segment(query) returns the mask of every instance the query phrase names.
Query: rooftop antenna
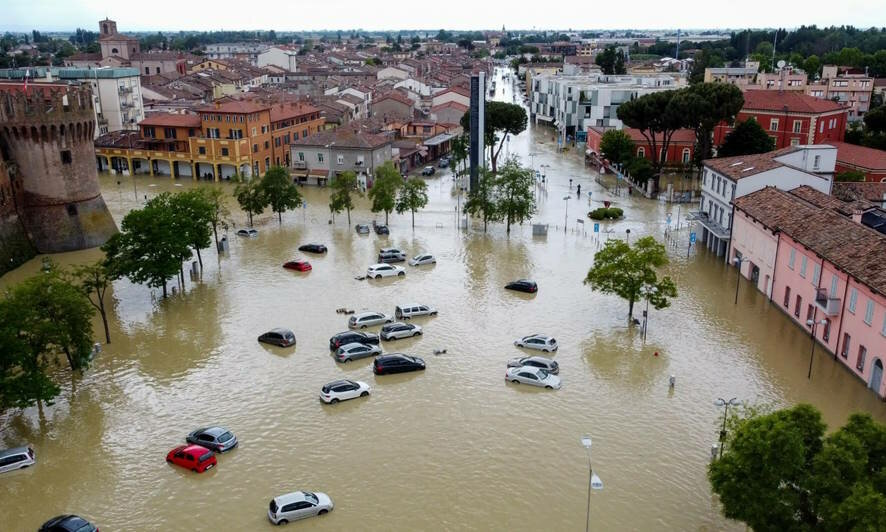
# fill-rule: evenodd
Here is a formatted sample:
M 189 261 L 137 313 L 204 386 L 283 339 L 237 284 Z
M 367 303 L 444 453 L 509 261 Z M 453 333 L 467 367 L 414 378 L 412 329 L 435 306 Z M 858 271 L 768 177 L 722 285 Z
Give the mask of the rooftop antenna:
M 777 46 L 778 29 L 776 29 L 775 32 L 773 42 L 773 48 L 771 64 L 775 64 L 776 44 Z
M 677 32 L 677 39 L 675 55 L 675 59 L 679 59 L 680 38 L 680 29 L 678 29 Z

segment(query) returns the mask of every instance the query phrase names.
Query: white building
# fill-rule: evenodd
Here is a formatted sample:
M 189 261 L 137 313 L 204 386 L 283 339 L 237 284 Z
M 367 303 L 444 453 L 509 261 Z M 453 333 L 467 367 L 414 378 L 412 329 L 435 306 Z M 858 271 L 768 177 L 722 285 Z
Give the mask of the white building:
M 257 43 L 215 43 L 215 44 L 206 44 L 205 57 L 209 59 L 225 59 L 232 58 L 246 61 L 256 66 L 259 54 L 269 48 L 269 44 Z
M 297 52 L 294 50 L 273 46 L 257 54 L 256 66 L 261 67 L 274 66 L 288 72 L 296 72 L 297 60 Z
M 700 241 L 719 256 L 725 256 L 728 250 L 732 232 L 733 200 L 769 186 L 773 186 L 783 190 L 790 190 L 805 185 L 826 194 L 830 194 L 836 161 L 837 149 L 827 145 L 801 145 L 761 154 L 710 159 L 704 161 L 703 180 L 699 210 L 694 216 L 701 226 Z
M 582 76 L 568 76 L 556 75 L 540 75 L 532 77 L 530 88 L 530 117 L 537 122 L 548 122 L 557 129 L 563 142 L 569 137 L 575 138 L 576 132 L 585 132 L 588 127 L 622 127 L 622 123 L 617 117 L 617 109 L 620 104 L 646 94 L 659 91 L 675 89 L 685 85 L 685 80 L 668 75 L 614 75 L 594 74 Z
M 51 82 L 71 82 L 88 84 L 92 91 L 96 125 L 95 137 L 111 132 L 126 129 L 137 130 L 137 124 L 145 118 L 142 90 L 140 83 L 139 71 L 134 68 L 112 68 L 108 67 L 94 68 L 44 67 L 31 67 L 26 69 L 12 69 L 0 70 L 0 79 L 14 79 L 23 80 L 26 74 L 32 83 Z

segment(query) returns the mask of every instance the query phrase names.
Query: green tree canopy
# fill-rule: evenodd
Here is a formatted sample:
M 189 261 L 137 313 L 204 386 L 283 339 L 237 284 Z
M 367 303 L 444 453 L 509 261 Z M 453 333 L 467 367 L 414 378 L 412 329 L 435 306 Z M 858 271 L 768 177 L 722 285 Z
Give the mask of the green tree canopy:
M 775 149 L 775 142 L 757 122 L 754 118 L 737 123 L 734 129 L 726 135 L 723 143 L 718 150 L 718 156 L 722 157 L 726 157 L 764 153 L 771 151 Z
M 629 304 L 628 319 L 632 318 L 634 303 L 648 297 L 650 304 L 657 309 L 665 308 L 670 305 L 669 299 L 677 296 L 676 285 L 669 276 L 659 277 L 655 269 L 665 266 L 668 262 L 665 246 L 649 236 L 638 239 L 633 246 L 620 240 L 610 240 L 594 255 L 594 263 L 587 275 L 584 283 L 590 285 L 593 290 L 608 294 L 613 294 L 627 300 Z
M 713 130 L 720 122 L 732 123 L 744 104 L 744 98 L 740 89 L 732 84 L 715 83 L 698 83 L 683 91 L 675 100 L 680 109 L 685 121 L 686 126 L 695 130 L 696 141 L 695 160 L 699 170 L 703 160 L 712 157 Z
M 260 187 L 265 197 L 273 212 L 278 213 L 278 222 L 282 224 L 282 213 L 288 210 L 297 208 L 301 205 L 302 197 L 298 189 L 286 168 L 279 166 L 272 166 L 265 174 L 260 183 Z
M 234 195 L 243 211 L 247 213 L 250 227 L 253 227 L 253 216 L 262 213 L 269 203 L 268 199 L 262 186 L 260 181 L 254 180 L 237 185 L 234 191 Z
M 208 187 L 204 186 L 197 189 L 204 195 L 206 201 L 210 207 L 209 219 L 212 228 L 217 251 L 218 249 L 218 230 L 219 224 L 227 228 L 227 220 L 230 215 L 230 211 L 226 203 L 226 195 L 222 189 L 218 187 Z
M 633 158 L 635 151 L 635 144 L 629 135 L 622 130 L 611 129 L 605 132 L 602 136 L 600 144 L 601 155 L 611 162 L 617 164 L 626 164 Z
M 175 225 L 178 229 L 180 237 L 196 252 L 201 269 L 203 268 L 201 250 L 211 245 L 213 207 L 206 195 L 198 189 L 193 189 L 188 191 L 175 194 L 163 194 L 151 200 L 160 202 L 156 206 L 172 209 Z
M 837 173 L 835 177 L 835 181 L 840 182 L 861 182 L 865 180 L 865 173 L 858 170 L 854 170 L 850 169 L 842 172 Z
M 425 207 L 428 203 L 427 188 L 427 183 L 422 179 L 414 176 L 404 183 L 400 189 L 399 195 L 397 199 L 396 208 L 398 215 L 410 210 L 412 217 L 412 226 L 414 230 L 414 217 L 416 211 Z
M 398 170 L 394 168 L 393 163 L 389 161 L 376 168 L 373 186 L 369 189 L 368 194 L 371 201 L 371 212 L 385 212 L 385 223 L 387 226 L 389 213 L 393 211 L 397 205 L 397 191 L 403 184 L 403 179 Z
M 332 190 L 329 207 L 334 219 L 334 214 L 347 210 L 348 225 L 351 223 L 350 212 L 354 207 L 353 196 L 362 196 L 362 194 L 357 188 L 358 183 L 356 173 L 348 171 L 335 176 L 332 180 L 330 186 Z
M 482 169 L 478 177 L 477 186 L 470 190 L 464 207 L 465 211 L 472 216 L 478 216 L 482 218 L 484 223 L 484 232 L 486 232 L 488 223 L 498 221 L 502 219 L 496 200 L 496 179 L 490 170 Z
M 103 324 L 107 344 L 111 343 L 105 302 L 105 298 L 108 288 L 110 288 L 112 279 L 104 261 L 104 260 L 74 267 L 72 274 L 72 281 L 79 286 L 92 306 L 99 311 Z
M 852 414 L 847 424 L 829 436 L 825 436 L 825 426 L 818 411 L 810 405 L 801 405 L 739 421 L 723 458 L 710 465 L 709 476 L 713 490 L 719 495 L 724 516 L 742 521 L 755 530 L 886 530 L 886 426 L 874 422 L 869 414 Z
M 496 210 L 506 222 L 508 234 L 512 223 L 521 223 L 530 218 L 536 211 L 533 189 L 535 185 L 535 180 L 532 170 L 521 166 L 516 158 L 512 157 L 506 161 L 497 175 L 495 183 Z
M 528 118 L 525 109 L 519 105 L 496 101 L 487 101 L 485 105 L 484 124 L 484 144 L 490 148 L 490 157 L 493 173 L 497 172 L 497 159 L 509 135 L 516 135 L 524 131 L 528 123 Z M 460 122 L 465 131 L 470 131 L 470 112 L 468 111 L 463 116 Z

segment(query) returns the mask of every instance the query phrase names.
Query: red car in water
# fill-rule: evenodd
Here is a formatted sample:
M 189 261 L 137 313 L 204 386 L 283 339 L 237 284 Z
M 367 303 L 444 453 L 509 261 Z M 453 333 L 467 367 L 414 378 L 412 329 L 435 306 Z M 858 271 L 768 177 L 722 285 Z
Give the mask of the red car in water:
M 304 272 L 313 270 L 311 264 L 307 261 L 300 261 L 291 261 L 287 262 L 282 266 L 287 269 Z
M 166 461 L 184 468 L 200 473 L 217 466 L 217 459 L 212 451 L 202 446 L 193 445 L 181 445 L 171 450 L 166 457 Z

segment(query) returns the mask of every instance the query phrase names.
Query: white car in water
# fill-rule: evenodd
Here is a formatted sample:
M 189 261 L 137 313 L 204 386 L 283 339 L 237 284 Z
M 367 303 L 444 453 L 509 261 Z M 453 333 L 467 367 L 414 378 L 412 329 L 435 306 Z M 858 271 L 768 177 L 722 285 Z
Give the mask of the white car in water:
M 349 328 L 365 328 L 370 326 L 381 325 L 387 323 L 391 323 L 395 320 L 386 314 L 379 312 L 370 312 L 363 312 L 353 315 L 349 319 L 348 324 Z
M 335 404 L 339 402 L 356 398 L 369 396 L 371 389 L 365 382 L 344 379 L 331 382 L 322 387 L 320 395 L 321 401 L 328 404 Z
M 374 264 L 367 269 L 367 277 L 373 279 L 378 279 L 383 277 L 400 276 L 405 276 L 405 269 L 399 266 L 388 264 Z
M 422 335 L 422 328 L 418 325 L 399 322 L 383 325 L 380 334 L 380 338 L 386 341 L 417 336 Z
M 435 264 L 436 262 L 434 255 L 430 254 L 421 254 L 416 256 L 409 260 L 409 264 L 412 266 L 417 266 L 429 264 Z
M 515 346 L 540 350 L 546 352 L 552 352 L 558 350 L 558 345 L 556 339 L 542 334 L 533 334 L 513 341 Z
M 307 492 L 298 491 L 284 495 L 279 496 L 270 501 L 268 514 L 269 520 L 276 525 L 280 525 L 297 520 L 318 515 L 324 515 L 333 509 L 333 503 L 330 497 L 324 493 L 318 492 Z
M 527 384 L 542 387 L 548 389 L 560 389 L 561 385 L 561 381 L 559 377 L 548 372 L 541 368 L 530 366 L 523 366 L 521 367 L 509 367 L 506 372 L 505 380 L 515 384 Z

